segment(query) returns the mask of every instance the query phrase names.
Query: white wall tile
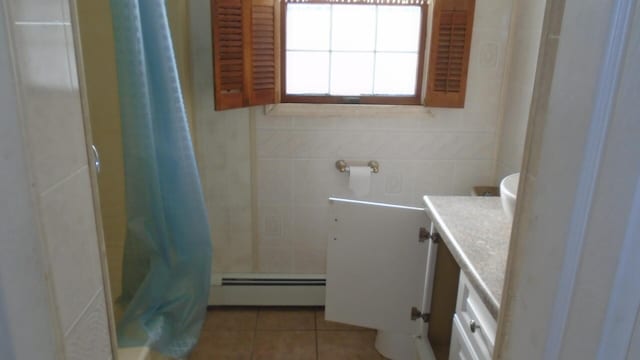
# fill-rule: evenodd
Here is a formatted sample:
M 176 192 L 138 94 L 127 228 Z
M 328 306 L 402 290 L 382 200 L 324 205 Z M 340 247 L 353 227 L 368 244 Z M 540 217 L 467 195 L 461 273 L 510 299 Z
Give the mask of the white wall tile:
M 8 1 L 12 14 L 13 20 L 20 22 L 46 22 L 61 21 L 65 20 L 63 9 L 63 4 L 67 1 L 57 0 L 10 0 Z
M 85 310 L 77 321 L 65 337 L 64 341 L 65 345 L 65 359 L 71 360 L 102 359 L 111 359 L 111 347 L 105 300 L 103 292 L 101 288 L 94 296 L 93 301 L 89 303 Z
M 421 161 L 414 164 L 416 168 L 414 197 L 417 198 L 418 203 L 413 205 L 418 205 L 422 206 L 422 195 L 449 195 L 453 193 L 454 162 L 448 161 Z
M 261 247 L 271 247 L 290 248 L 292 244 L 291 229 L 292 231 L 292 219 L 293 215 L 291 206 L 265 206 L 258 208 L 258 242 Z
M 494 179 L 494 171 L 491 160 L 480 160 L 462 161 L 455 161 L 455 165 L 453 179 L 453 193 L 459 195 L 469 195 L 473 186 L 498 186 Z
M 80 97 L 77 88 L 72 87 L 68 60 L 67 43 L 64 26 L 19 25 L 15 27 L 19 78 L 23 85 L 22 89 L 23 105 L 27 133 L 30 138 L 30 156 L 32 160 L 37 188 L 41 192 L 49 188 L 71 173 L 87 163 Z
M 326 270 L 326 254 L 328 231 L 328 203 L 324 206 L 306 206 L 294 207 L 293 211 L 294 215 L 292 236 L 293 240 L 293 270 L 295 273 L 318 274 L 323 274 Z
M 293 160 L 285 159 L 261 159 L 257 165 L 258 197 L 258 204 L 263 206 L 266 205 L 286 205 L 291 204 L 293 197 L 292 185 L 293 177 Z
M 243 272 L 247 273 L 253 271 L 253 234 L 250 228 L 245 230 L 230 233 L 228 237 L 228 246 L 225 251 L 221 254 L 223 258 L 222 269 L 223 272 Z
M 329 197 L 333 195 L 339 196 L 348 194 L 348 178 L 342 173 L 338 172 L 335 166 L 335 161 L 328 160 L 293 160 L 293 204 L 306 206 L 313 205 L 320 205 L 327 202 Z
M 505 85 L 505 103 L 499 142 L 499 148 L 497 162 L 496 177 L 500 178 L 509 173 L 518 172 L 521 166 L 524 149 L 526 131 L 528 123 L 540 43 L 545 2 L 532 2 L 521 0 L 515 0 L 514 17 L 515 26 L 513 28 L 510 41 L 512 45 L 510 63 Z
M 67 180 L 59 184 L 43 195 L 41 202 L 41 213 L 51 267 L 54 286 L 62 328 L 65 332 L 77 318 L 82 310 L 89 302 L 102 283 L 100 270 L 95 219 L 93 211 L 86 211 L 93 208 L 88 168 L 86 167 Z
M 259 248 L 259 255 L 258 272 L 265 273 L 280 273 L 289 274 L 293 272 L 293 253 L 292 246 L 282 247 L 270 247 L 261 245 Z

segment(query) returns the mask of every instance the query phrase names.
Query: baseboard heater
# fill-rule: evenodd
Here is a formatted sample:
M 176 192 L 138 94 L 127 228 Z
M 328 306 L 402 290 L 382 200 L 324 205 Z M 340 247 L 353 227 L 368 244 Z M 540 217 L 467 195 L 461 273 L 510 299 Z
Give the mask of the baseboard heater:
M 209 301 L 209 305 L 218 306 L 323 306 L 325 299 L 325 288 L 326 280 L 324 276 L 315 276 L 311 277 L 297 276 L 267 275 L 247 274 L 245 275 L 224 275 L 218 278 L 217 284 L 211 286 Z

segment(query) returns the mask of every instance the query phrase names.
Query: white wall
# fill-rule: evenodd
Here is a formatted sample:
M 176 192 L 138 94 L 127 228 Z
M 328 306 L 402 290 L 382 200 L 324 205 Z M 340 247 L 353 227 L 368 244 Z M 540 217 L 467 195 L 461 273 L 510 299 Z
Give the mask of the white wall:
M 515 0 L 513 6 L 511 32 L 509 40 L 509 50 L 507 66 L 507 76 L 504 88 L 505 93 L 504 108 L 502 113 L 498 156 L 497 159 L 496 178 L 501 179 L 507 175 L 520 171 L 524 148 L 526 131 L 527 127 L 532 96 L 544 13 L 545 1 Z
M 494 184 L 496 146 L 507 41 L 511 16 L 511 0 L 477 0 L 466 105 L 464 109 L 430 109 L 419 107 L 370 112 L 357 105 L 335 111 L 318 106 L 299 107 L 283 106 L 266 115 L 262 107 L 221 112 L 214 112 L 208 1 L 192 1 L 192 46 L 198 152 L 214 237 L 214 265 L 217 271 L 253 271 L 271 273 L 325 273 L 325 262 L 327 198 L 332 195 L 353 197 L 347 188 L 347 177 L 334 169 L 335 160 L 344 159 L 348 162 L 376 160 L 380 162 L 380 174 L 373 175 L 372 192 L 365 199 L 418 206 L 423 194 L 469 194 L 472 185 Z M 252 141 L 251 121 L 255 122 L 255 142 Z M 251 187 L 255 187 L 255 197 L 251 198 Z M 251 163 L 252 150 L 256 159 Z
M 42 252 L 45 265 L 44 274 L 53 293 L 51 298 L 55 311 L 53 325 L 46 330 L 58 335 L 59 349 L 63 351 L 58 357 L 68 359 L 107 359 L 111 357 L 110 339 L 103 287 L 97 232 L 89 171 L 80 93 L 69 4 L 68 0 L 7 0 L 16 72 L 21 124 L 24 130 L 30 189 L 35 202 L 34 209 L 39 225 L 34 229 L 43 240 Z M 54 358 L 54 354 L 50 353 L 48 358 Z M 24 299 L 25 305 L 31 299 Z

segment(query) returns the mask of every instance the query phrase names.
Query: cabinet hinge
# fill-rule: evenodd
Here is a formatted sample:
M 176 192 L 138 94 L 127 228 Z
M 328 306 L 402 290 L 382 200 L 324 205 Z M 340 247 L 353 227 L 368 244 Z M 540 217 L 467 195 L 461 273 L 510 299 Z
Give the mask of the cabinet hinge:
M 431 239 L 435 244 L 438 244 L 441 240 L 442 239 L 439 233 L 437 232 L 430 233 L 425 227 L 420 227 L 419 232 L 419 243 L 423 243 L 427 240 Z
M 430 232 L 424 227 L 420 227 L 419 232 L 419 242 L 422 243 L 429 239 L 431 236 Z
M 411 310 L 411 320 L 423 319 L 423 322 L 428 323 L 430 320 L 430 313 L 423 313 L 419 311 L 416 307 L 412 307 Z
M 442 238 L 438 232 L 434 232 L 431 234 L 431 238 L 434 243 L 437 244 L 441 242 Z

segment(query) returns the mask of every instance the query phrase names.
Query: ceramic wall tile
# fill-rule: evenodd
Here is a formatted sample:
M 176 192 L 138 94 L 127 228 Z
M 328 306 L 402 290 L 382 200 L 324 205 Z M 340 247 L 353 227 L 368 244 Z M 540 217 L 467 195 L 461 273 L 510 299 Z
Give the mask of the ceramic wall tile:
M 323 206 L 304 206 L 294 207 L 292 238 L 293 240 L 293 268 L 295 273 L 320 274 L 325 273 L 326 267 L 326 252 L 328 232 L 328 203 Z
M 97 359 L 102 359 L 106 360 L 111 358 L 111 349 L 110 338 L 104 294 L 101 288 L 95 295 L 91 303 L 87 307 L 73 327 L 65 337 L 64 341 L 65 345 L 65 359 L 74 360 Z
M 231 232 L 228 236 L 228 245 L 223 254 L 222 272 L 245 273 L 253 272 L 253 253 L 254 249 L 253 244 L 253 234 L 250 228 L 246 230 Z
M 348 193 L 348 179 L 346 174 L 338 172 L 335 166 L 335 161 L 328 160 L 293 160 L 293 205 L 321 205 L 327 202 L 328 198 L 333 195 L 340 196 Z
M 453 176 L 453 193 L 457 195 L 469 195 L 473 186 L 496 186 L 497 184 L 494 178 L 494 169 L 492 165 L 492 160 L 473 160 L 471 161 L 456 161 Z
M 56 0 L 10 0 L 8 1 L 14 22 L 60 22 L 65 20 L 63 5 L 68 1 Z
M 416 169 L 414 195 L 418 200 L 418 204 L 413 204 L 422 206 L 421 200 L 423 195 L 453 195 L 454 162 L 448 161 L 422 161 L 415 163 Z
M 257 165 L 257 178 L 258 186 L 257 201 L 259 205 L 283 205 L 290 204 L 293 199 L 292 183 L 293 179 L 293 160 L 285 159 L 262 159 Z
M 51 189 L 42 197 L 41 204 L 42 219 L 52 271 L 53 283 L 59 311 L 62 328 L 66 331 L 77 318 L 82 310 L 89 302 L 102 283 L 99 264 L 95 218 L 92 211 L 85 211 L 93 208 L 93 200 L 91 194 L 88 168 L 86 167 L 67 180 Z
M 14 28 L 16 38 L 19 80 L 24 84 L 22 88 L 23 105 L 27 134 L 32 140 L 30 154 L 33 164 L 37 188 L 41 193 L 87 163 L 82 122 L 82 112 L 79 94 L 76 89 L 72 89 L 64 25 L 19 25 Z
M 512 27 L 511 40 L 512 48 L 510 52 L 509 66 L 505 86 L 505 95 L 502 125 L 500 132 L 499 147 L 497 161 L 498 165 L 496 177 L 500 178 L 507 172 L 516 172 L 520 169 L 524 150 L 527 125 L 529 120 L 531 104 L 540 44 L 545 2 L 532 2 L 517 0 L 514 5 L 513 20 L 516 24 Z
M 292 238 L 291 234 L 292 226 L 292 217 L 293 215 L 291 206 L 262 206 L 258 208 L 258 241 L 260 246 L 272 248 L 277 247 L 284 248 L 291 247 L 292 243 Z
M 265 273 L 279 273 L 288 274 L 293 273 L 293 250 L 292 246 L 280 247 L 272 247 L 260 245 L 258 249 L 258 272 Z

